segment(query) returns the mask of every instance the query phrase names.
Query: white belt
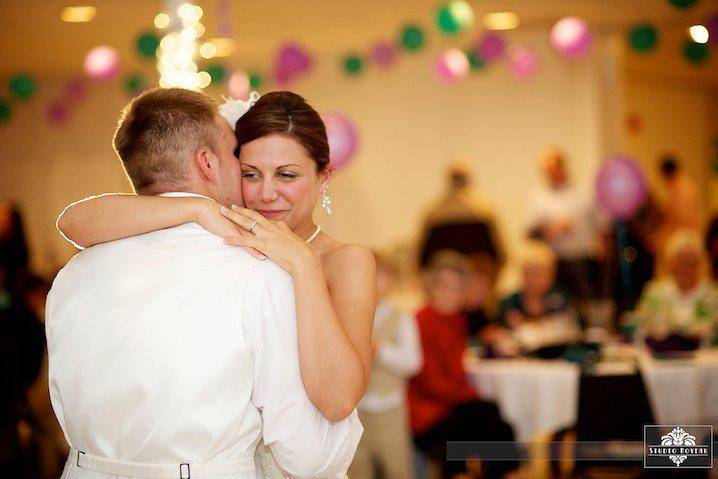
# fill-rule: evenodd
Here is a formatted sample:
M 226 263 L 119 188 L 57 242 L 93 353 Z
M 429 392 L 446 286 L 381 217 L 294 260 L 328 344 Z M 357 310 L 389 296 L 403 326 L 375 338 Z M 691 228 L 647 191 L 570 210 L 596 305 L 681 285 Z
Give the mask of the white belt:
M 256 472 L 254 458 L 249 456 L 236 460 L 221 462 L 214 462 L 198 464 L 190 463 L 185 463 L 174 465 L 164 465 L 130 462 L 107 458 L 84 453 L 73 448 L 70 452 L 70 459 L 80 468 L 117 476 L 138 477 L 153 479 L 188 479 L 198 477 L 217 476 L 245 472 Z

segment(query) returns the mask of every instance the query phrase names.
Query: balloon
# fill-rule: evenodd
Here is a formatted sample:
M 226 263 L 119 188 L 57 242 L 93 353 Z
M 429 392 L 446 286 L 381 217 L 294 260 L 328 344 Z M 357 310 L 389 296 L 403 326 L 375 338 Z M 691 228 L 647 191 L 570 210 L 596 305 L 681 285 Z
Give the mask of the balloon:
M 505 43 L 502 37 L 493 33 L 489 33 L 480 38 L 476 46 L 476 52 L 486 63 L 497 59 L 503 55 L 505 48 Z
M 440 79 L 446 83 L 453 83 L 467 76 L 470 67 L 469 65 L 469 61 L 464 53 L 459 49 L 455 48 L 451 48 L 444 51 L 438 58 L 435 64 L 435 70 Z
M 507 56 L 507 60 L 510 71 L 518 78 L 523 79 L 527 79 L 534 76 L 537 72 L 539 67 L 539 61 L 537 55 L 531 50 L 525 47 L 518 45 L 513 45 L 508 49 Z
M 361 57 L 354 55 L 350 55 L 345 58 L 343 62 L 344 69 L 346 73 L 350 75 L 355 76 L 361 73 L 363 69 L 363 62 Z
M 458 22 L 452 15 L 448 5 L 443 5 L 445 6 L 440 7 L 437 13 L 436 22 L 438 27 L 443 33 L 450 34 L 456 33 L 461 30 L 461 26 Z
M 700 44 L 689 39 L 685 41 L 683 52 L 685 58 L 690 62 L 696 65 L 702 64 L 706 62 L 709 58 L 709 49 L 707 44 Z
M 3 100 L 0 100 L 0 124 L 5 123 L 11 118 L 12 114 L 12 109 L 10 105 L 10 104 Z
M 347 166 L 355 153 L 358 145 L 358 136 L 357 131 L 350 119 L 343 115 L 338 113 L 329 113 L 321 115 L 325 124 L 330 152 L 330 165 L 337 169 L 341 169 Z
M 103 81 L 108 80 L 116 76 L 119 71 L 119 57 L 117 52 L 114 48 L 107 46 L 98 46 L 89 51 L 84 60 L 84 69 L 87 75 L 93 79 Z
M 213 64 L 208 67 L 206 71 L 208 72 L 211 78 L 211 82 L 214 84 L 223 82 L 226 75 L 226 70 L 224 66 L 220 64 Z
M 46 110 L 46 117 L 47 121 L 51 123 L 58 124 L 64 123 L 67 119 L 69 115 L 68 109 L 66 105 L 59 101 L 55 101 L 49 105 Z
M 394 64 L 397 56 L 397 48 L 392 44 L 381 40 L 372 47 L 370 56 L 374 63 L 381 68 L 388 68 Z
M 281 84 L 285 84 L 290 82 L 300 75 L 309 71 L 312 65 L 312 61 L 309 53 L 296 43 L 287 43 L 280 48 L 276 56 L 274 67 L 274 73 L 276 81 Z
M 32 97 L 35 91 L 36 83 L 35 79 L 32 76 L 24 74 L 20 74 L 12 77 L 10 81 L 10 89 L 15 98 L 24 99 Z
M 706 23 L 705 25 L 709 32 L 709 42 L 713 45 L 718 45 L 718 13 L 715 13 Z
M 669 0 L 670 3 L 675 7 L 679 9 L 685 9 L 690 7 L 694 4 L 696 0 Z
M 626 220 L 632 217 L 640 208 L 646 199 L 647 185 L 643 171 L 634 159 L 623 156 L 615 156 L 607 160 L 599 170 L 596 185 L 597 200 L 602 207 L 616 219 Z
M 442 32 L 448 34 L 454 34 L 465 29 L 473 25 L 474 19 L 474 12 L 470 5 L 465 0 L 452 0 L 441 6 L 437 12 L 436 19 L 437 25 Z
M 125 88 L 130 94 L 135 95 L 139 93 L 144 89 L 145 85 L 145 80 L 139 73 L 129 75 L 125 79 Z
M 67 100 L 71 102 L 76 103 L 80 102 L 86 99 L 87 95 L 87 86 L 83 78 L 77 77 L 70 80 L 65 84 L 64 94 Z
M 249 76 L 244 71 L 234 71 L 229 79 L 228 86 L 229 93 L 232 98 L 237 99 L 246 100 L 249 96 L 251 84 Z
M 484 69 L 485 65 L 485 62 L 481 56 L 477 54 L 477 52 L 473 49 L 469 49 L 465 53 L 469 62 L 470 70 L 473 71 L 478 71 Z
M 143 34 L 138 38 L 136 42 L 136 46 L 138 51 L 143 57 L 148 58 L 154 58 L 156 55 L 156 51 L 160 44 L 160 40 L 154 32 L 148 32 Z
M 424 42 L 424 32 L 419 26 L 409 25 L 402 30 L 401 35 L 401 43 L 404 49 L 408 51 L 414 51 L 419 50 L 422 46 Z
M 555 50 L 567 57 L 574 58 L 579 57 L 587 53 L 592 45 L 593 41 L 593 36 L 587 25 L 582 19 L 573 16 L 564 18 L 555 23 L 550 32 L 550 37 L 551 43 Z
M 264 83 L 263 77 L 260 74 L 256 73 L 249 76 L 249 80 L 250 88 L 254 89 L 258 89 L 261 88 Z
M 641 52 L 647 52 L 652 50 L 655 48 L 658 38 L 658 34 L 654 27 L 648 24 L 640 24 L 642 25 L 637 25 L 632 28 L 629 35 L 629 43 L 634 50 Z

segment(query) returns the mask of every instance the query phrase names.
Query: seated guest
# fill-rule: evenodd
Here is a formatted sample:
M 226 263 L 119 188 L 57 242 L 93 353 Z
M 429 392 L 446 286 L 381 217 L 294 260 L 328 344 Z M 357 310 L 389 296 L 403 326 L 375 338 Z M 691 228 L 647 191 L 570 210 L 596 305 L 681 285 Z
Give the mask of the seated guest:
M 431 258 L 425 278 L 428 304 L 417 313 L 417 317 L 424 360 L 422 368 L 409 384 L 408 397 L 412 430 L 417 448 L 441 465 L 443 477 L 447 478 L 466 473 L 466 464 L 462 461 L 446 461 L 446 441 L 513 441 L 513 432 L 510 426 L 503 421 L 495 405 L 480 399 L 476 391 L 469 385 L 463 365 L 463 357 L 468 335 L 467 318 L 461 312 L 464 307 L 466 282 L 468 271 L 465 257 L 455 252 L 439 251 Z M 499 477 L 516 469 L 517 463 L 510 461 L 488 461 L 483 461 L 487 477 Z
M 465 291 L 465 311 L 468 321 L 470 336 L 478 335 L 495 320 L 496 309 L 494 291 L 498 266 L 491 256 L 482 253 L 478 253 L 468 257 L 468 274 Z
M 529 241 L 522 249 L 520 263 L 523 280 L 520 290 L 512 294 L 500 303 L 499 320 L 501 324 L 512 332 L 513 338 L 524 352 L 530 352 L 545 347 L 569 343 L 577 341 L 580 335 L 580 327 L 577 314 L 568 297 L 555 287 L 556 263 L 556 256 L 549 246 L 537 241 Z
M 418 332 L 415 317 L 399 310 L 388 298 L 396 278 L 396 271 L 389 258 L 375 253 L 377 272 L 377 304 L 374 323 L 373 336 L 374 357 L 369 384 L 364 397 L 358 406 L 359 416 L 364 427 L 364 432 L 349 473 L 352 479 L 375 478 L 374 467 L 380 468 L 385 478 L 408 479 L 414 478 L 412 458 L 411 436 L 406 405 L 406 390 L 408 378 L 419 370 L 422 359 Z
M 707 278 L 707 258 L 699 235 L 695 230 L 683 229 L 675 232 L 667 241 L 664 253 L 664 261 L 668 269 L 666 278 L 650 282 L 646 287 L 632 319 L 636 322 L 640 336 L 649 336 L 659 339 L 674 334 L 685 336 L 696 336 L 707 342 L 715 337 L 718 324 L 718 287 Z

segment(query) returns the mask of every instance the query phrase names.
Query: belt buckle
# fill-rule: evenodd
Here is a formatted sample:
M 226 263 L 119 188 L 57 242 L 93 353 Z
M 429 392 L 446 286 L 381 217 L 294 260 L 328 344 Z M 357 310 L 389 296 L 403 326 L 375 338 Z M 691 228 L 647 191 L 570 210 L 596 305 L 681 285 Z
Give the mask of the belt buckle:
M 187 463 L 183 463 L 179 465 L 180 475 L 180 479 L 190 479 L 191 477 L 190 469 L 190 465 Z M 182 466 L 186 466 L 186 476 L 185 474 L 185 470 Z
M 86 454 L 82 451 L 79 451 L 78 449 L 76 463 L 79 468 L 83 468 L 82 467 L 80 464 L 80 454 L 84 455 Z

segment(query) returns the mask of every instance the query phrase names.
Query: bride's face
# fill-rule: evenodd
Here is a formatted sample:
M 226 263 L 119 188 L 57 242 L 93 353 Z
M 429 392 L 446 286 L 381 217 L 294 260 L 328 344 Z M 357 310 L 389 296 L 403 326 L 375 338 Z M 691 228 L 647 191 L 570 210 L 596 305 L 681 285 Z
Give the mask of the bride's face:
M 321 190 L 323 175 L 317 173 L 316 163 L 309 157 L 304 147 L 290 137 L 278 134 L 274 134 L 259 138 L 243 145 L 240 151 L 240 160 L 242 172 L 242 191 L 246 207 L 256 211 L 270 219 L 283 221 L 293 230 L 311 222 L 313 210 Z

